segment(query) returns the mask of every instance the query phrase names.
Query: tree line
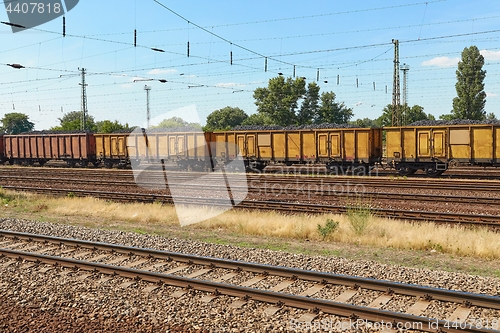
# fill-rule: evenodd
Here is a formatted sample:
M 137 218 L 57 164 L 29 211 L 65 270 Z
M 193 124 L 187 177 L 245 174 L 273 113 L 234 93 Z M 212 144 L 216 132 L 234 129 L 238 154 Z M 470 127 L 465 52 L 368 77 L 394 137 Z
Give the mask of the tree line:
M 283 126 L 331 123 L 340 124 L 351 124 L 363 127 L 373 127 L 390 126 L 392 122 L 393 105 L 387 105 L 378 118 L 372 119 L 368 118 L 352 120 L 354 114 L 352 109 L 346 106 L 344 102 L 336 102 L 336 95 L 333 91 L 320 93 L 320 88 L 315 81 L 306 85 L 305 78 L 285 78 L 281 75 L 269 80 L 267 87 L 256 88 L 253 95 L 257 109 L 257 113 L 249 115 L 240 108 L 228 106 L 214 111 L 208 115 L 203 130 L 208 131 L 227 130 L 240 125 L 276 125 Z M 486 114 L 484 109 L 486 101 L 486 94 L 484 90 L 484 80 L 487 72 L 481 68 L 484 66 L 484 58 L 475 45 L 463 50 L 456 72 L 457 81 L 455 85 L 457 96 L 452 100 L 453 108 L 449 114 L 443 114 L 439 118 L 444 120 L 463 119 L 481 120 L 490 119 L 496 119 L 494 113 Z M 7 113 L 1 120 L 0 132 L 11 134 L 33 131 L 34 125 L 24 113 Z M 105 120 L 96 122 L 93 116 L 88 116 L 86 129 L 93 132 L 108 133 L 119 131 L 130 131 L 135 127 L 115 121 Z M 420 120 L 435 120 L 433 115 L 425 113 L 423 107 L 419 105 L 401 105 L 399 111 L 401 125 L 407 125 Z M 72 111 L 58 118 L 60 124 L 50 129 L 54 131 L 73 131 L 81 128 L 82 111 Z M 178 128 L 182 127 L 201 128 L 199 124 L 189 123 L 180 118 L 175 117 L 161 121 L 157 128 Z

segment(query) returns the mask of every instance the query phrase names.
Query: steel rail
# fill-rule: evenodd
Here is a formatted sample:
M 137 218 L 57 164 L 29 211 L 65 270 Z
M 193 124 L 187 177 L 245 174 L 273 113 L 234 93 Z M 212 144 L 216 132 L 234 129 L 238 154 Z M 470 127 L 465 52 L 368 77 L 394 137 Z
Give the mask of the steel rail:
M 393 187 L 399 187 L 423 189 L 429 189 L 429 185 L 444 190 L 465 190 L 472 189 L 475 191 L 481 190 L 486 191 L 500 192 L 500 187 L 497 182 L 482 182 L 452 181 L 448 180 L 409 178 L 404 180 L 391 178 L 377 179 L 365 177 L 341 176 L 314 176 L 310 177 L 306 176 L 300 176 L 296 177 L 290 176 L 278 176 L 271 174 L 262 174 L 258 175 L 250 174 L 246 174 L 248 181 L 255 181 L 273 183 L 285 183 L 292 182 L 296 184 L 306 184 L 311 183 L 315 185 L 319 183 L 323 185 L 337 185 L 342 186 L 347 185 L 358 184 L 366 186 L 390 188 Z M 146 171 L 151 178 L 164 180 L 165 175 L 160 171 Z M 211 175 L 206 173 L 190 173 L 176 172 L 175 176 L 179 179 L 195 174 L 206 175 Z M 110 177 L 110 172 L 91 173 L 86 172 L 85 176 L 89 176 Z M 121 174 L 120 177 L 129 177 L 133 182 L 133 176 L 132 171 L 125 171 L 127 174 Z M 65 175 L 82 176 L 79 169 L 78 173 L 70 173 Z M 27 173 L 31 173 L 39 175 L 39 172 L 29 170 Z M 45 170 L 49 173 L 55 173 L 51 170 Z M 15 169 L 20 171 L 25 169 Z M 63 175 L 59 172 L 58 175 Z M 117 176 L 116 174 L 111 176 Z
M 350 198 L 360 196 L 383 200 L 400 200 L 421 201 L 466 203 L 485 204 L 499 204 L 500 198 L 463 196 L 443 195 L 414 194 L 404 193 L 387 193 L 367 191 L 358 191 L 357 185 L 351 188 L 341 188 L 348 191 L 338 192 L 334 189 L 330 190 L 321 189 L 322 186 L 314 188 L 302 185 L 298 188 L 294 187 L 288 187 L 289 184 L 278 189 L 268 186 L 264 187 L 250 186 L 231 186 L 231 192 L 235 191 L 256 193 L 272 193 L 285 190 L 286 194 L 295 194 L 314 195 L 328 197 Z M 89 185 L 90 182 L 95 185 L 106 186 L 139 187 L 133 180 L 129 181 L 107 181 L 92 179 L 59 178 L 10 176 L 0 175 L 0 180 L 5 179 L 19 181 L 37 181 L 55 183 L 67 183 Z M 221 184 L 206 185 L 202 184 L 193 184 L 173 183 L 177 186 L 181 185 L 186 189 L 207 190 L 211 191 L 216 190 L 225 190 L 227 186 L 221 186 Z M 142 187 L 158 185 L 158 182 L 141 182 Z M 293 184 L 298 186 L 300 184 Z
M 326 300 L 288 294 L 204 280 L 188 278 L 124 267 L 90 262 L 74 259 L 64 258 L 33 253 L 28 253 L 14 250 L 0 249 L 0 254 L 9 258 L 65 267 L 101 273 L 160 284 L 165 284 L 177 287 L 213 293 L 213 294 L 237 297 L 274 304 L 309 310 L 319 311 L 353 319 L 362 319 L 374 322 L 389 322 L 404 327 L 409 324 L 411 328 L 417 326 L 422 330 L 429 332 L 436 332 L 436 327 L 431 327 L 430 323 L 435 323 L 444 332 L 456 333 L 465 332 L 498 333 L 499 330 L 488 329 L 475 327 L 469 324 L 459 329 L 461 323 L 457 323 L 457 328 L 451 326 L 448 321 L 383 310 Z
M 355 289 L 360 288 L 425 298 L 496 309 L 500 309 L 500 297 L 444 289 L 375 279 L 308 270 L 233 260 L 158 250 L 82 240 L 10 231 L 0 229 L 0 236 L 29 241 L 34 241 L 90 249 L 94 251 L 100 250 L 129 255 L 135 255 L 152 258 L 170 260 L 185 263 L 251 272 L 256 273 L 310 281 L 326 284 L 326 283 L 349 286 Z

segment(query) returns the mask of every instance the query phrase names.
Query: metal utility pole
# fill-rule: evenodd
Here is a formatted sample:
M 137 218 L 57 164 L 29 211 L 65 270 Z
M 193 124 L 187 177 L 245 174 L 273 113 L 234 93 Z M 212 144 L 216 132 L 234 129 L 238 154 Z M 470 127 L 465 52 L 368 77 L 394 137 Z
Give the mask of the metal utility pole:
M 86 88 L 87 84 L 85 82 L 85 76 L 86 72 L 85 68 L 81 68 L 80 70 L 81 70 L 82 81 L 80 84 L 82 87 L 82 91 L 81 110 L 82 114 L 81 119 L 81 127 L 80 125 L 81 130 L 86 131 L 87 129 L 88 110 L 87 109 L 87 99 Z
M 400 68 L 403 73 L 403 88 L 402 103 L 405 107 L 408 103 L 407 94 L 408 93 L 407 86 L 408 71 L 410 70 L 410 66 L 409 65 L 404 63 Z
M 150 127 L 150 95 L 151 87 L 145 84 L 144 89 L 146 91 L 147 99 L 147 129 L 151 128 Z
M 394 70 L 393 81 L 392 110 L 392 126 L 401 126 L 400 119 L 400 88 L 399 65 L 399 42 L 397 39 L 393 39 L 392 42 L 395 46 L 394 51 Z
M 402 104 L 404 108 L 404 110 L 402 113 L 401 119 L 401 123 L 406 126 L 406 111 L 408 106 L 407 91 L 408 93 L 407 86 L 407 75 L 410 68 L 409 65 L 408 65 L 404 63 L 400 68 L 403 73 L 403 91 Z

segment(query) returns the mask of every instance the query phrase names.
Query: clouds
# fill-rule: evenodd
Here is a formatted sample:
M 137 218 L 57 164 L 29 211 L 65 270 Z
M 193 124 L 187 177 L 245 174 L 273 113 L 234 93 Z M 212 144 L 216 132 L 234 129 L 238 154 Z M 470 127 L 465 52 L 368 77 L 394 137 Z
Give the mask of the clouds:
M 485 50 L 481 50 L 480 52 L 483 56 L 485 60 L 500 60 L 500 51 L 493 51 Z
M 436 57 L 432 59 L 422 62 L 422 66 L 431 67 L 431 66 L 444 68 L 445 67 L 452 67 L 456 66 L 461 59 L 460 57 L 454 57 L 452 58 L 444 56 L 442 57 Z M 500 60 L 500 51 L 491 51 L 486 49 L 484 50 L 480 50 L 481 55 L 483 56 L 485 60 L 490 61 L 496 61 Z
M 240 87 L 245 85 L 237 83 L 231 82 L 225 82 L 227 83 L 221 82 L 216 84 L 216 87 L 222 87 L 226 88 L 235 87 Z
M 423 61 L 422 65 L 427 67 L 431 66 L 438 67 L 452 67 L 457 65 L 460 60 L 459 56 L 455 58 L 443 57 L 436 57 L 432 59 L 427 61 Z
M 176 69 L 154 69 L 148 72 L 147 73 L 147 74 L 152 75 L 161 75 L 170 74 L 174 74 L 178 72 Z

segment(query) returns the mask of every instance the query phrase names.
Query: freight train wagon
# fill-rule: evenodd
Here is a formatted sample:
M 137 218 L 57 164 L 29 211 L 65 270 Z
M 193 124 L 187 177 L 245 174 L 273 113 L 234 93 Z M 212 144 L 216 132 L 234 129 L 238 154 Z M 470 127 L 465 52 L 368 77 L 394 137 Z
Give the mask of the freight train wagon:
M 131 132 L 127 139 L 127 148 L 130 161 L 135 164 L 152 163 L 168 162 L 177 164 L 180 168 L 199 171 L 209 170 L 213 169 L 210 147 L 210 143 L 212 139 L 212 132 L 149 132 L 144 131 L 143 133 Z
M 296 164 L 324 164 L 331 173 L 343 173 L 354 170 L 365 172 L 372 166 L 381 161 L 382 143 L 381 129 L 363 128 L 333 128 L 329 129 L 297 130 L 254 130 L 217 132 L 213 133 L 213 144 L 215 151 L 214 156 L 218 164 L 227 164 L 238 157 L 238 149 L 246 167 L 261 170 L 272 164 L 282 164 L 290 166 Z
M 4 146 L 4 141 L 3 134 L 0 134 L 0 164 L 1 164 L 5 163 L 6 159 L 5 157 Z
M 112 168 L 115 164 L 120 168 L 124 167 L 130 164 L 129 155 L 128 157 L 127 140 L 130 133 L 112 133 L 110 134 L 98 133 L 94 134 L 95 140 L 97 165 L 103 163 L 106 168 Z
M 418 170 L 424 170 L 429 176 L 438 176 L 451 167 L 462 165 L 495 166 L 500 166 L 500 125 L 483 124 L 479 125 L 460 125 L 426 126 L 390 127 L 384 129 L 386 133 L 387 161 L 397 169 L 400 175 L 412 175 Z
M 90 162 L 96 165 L 95 144 L 95 139 L 93 134 L 85 133 L 69 133 L 65 134 L 32 134 L 4 135 L 4 146 L 5 159 L 11 164 L 24 164 L 31 165 L 37 163 L 43 166 L 48 160 L 61 160 L 67 162 L 68 165 L 72 167 L 79 163 L 82 166 L 87 166 Z

